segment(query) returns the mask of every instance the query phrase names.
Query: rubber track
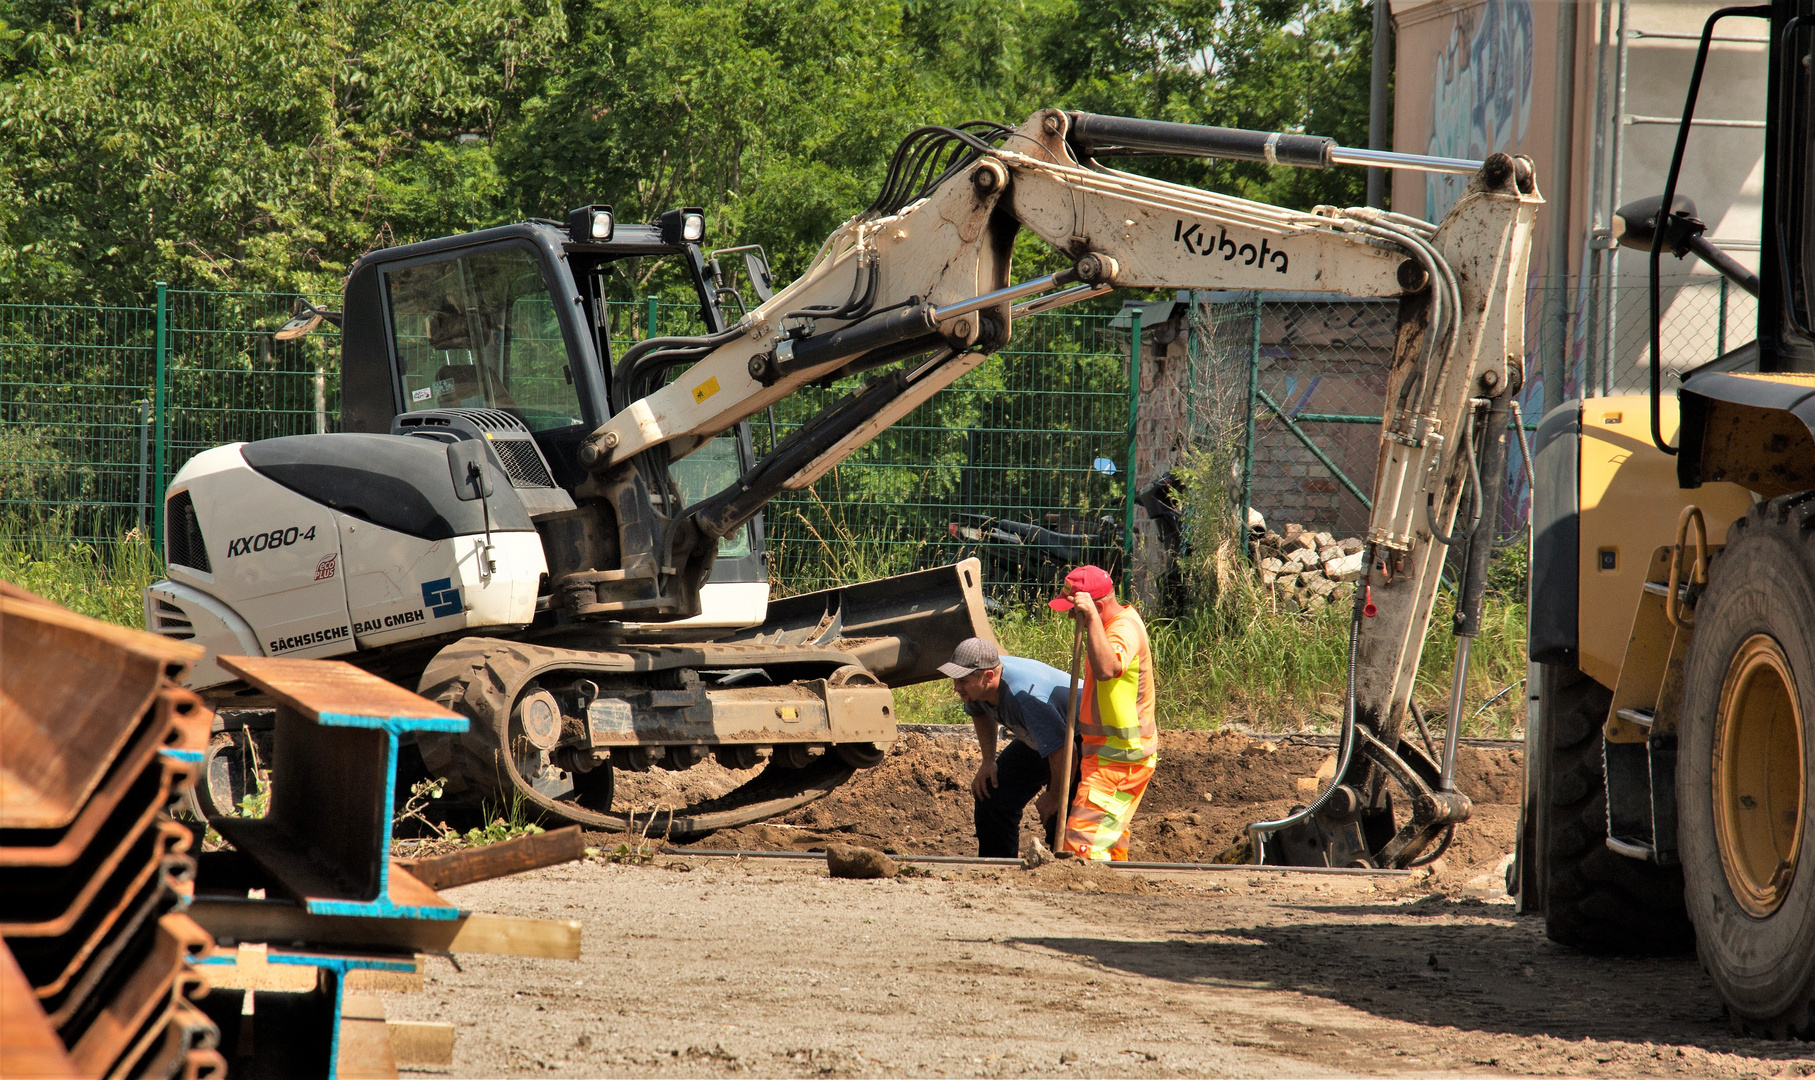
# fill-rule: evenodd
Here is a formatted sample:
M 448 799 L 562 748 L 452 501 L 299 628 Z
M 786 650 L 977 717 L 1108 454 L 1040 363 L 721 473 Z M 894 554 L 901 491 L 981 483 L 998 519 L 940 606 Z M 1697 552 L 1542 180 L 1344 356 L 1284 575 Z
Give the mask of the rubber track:
M 1616 854 L 1605 846 L 1607 826 L 1602 729 L 1612 693 L 1589 677 L 1571 669 L 1547 668 L 1547 677 L 1556 680 L 1546 721 L 1552 725 L 1550 772 L 1549 886 L 1545 904 L 1546 934 L 1553 940 L 1589 952 L 1623 954 L 1673 954 L 1691 950 L 1694 940 L 1684 901 L 1681 868 L 1660 866 Z
M 462 735 L 428 734 L 418 736 L 422 757 L 431 774 L 447 781 L 446 796 L 472 804 L 514 790 L 533 806 L 589 828 L 634 832 L 685 842 L 787 812 L 822 798 L 851 777 L 856 769 L 831 752 L 800 769 L 787 769 L 772 761 L 760 774 L 726 795 L 682 810 L 639 815 L 597 810 L 549 798 L 527 785 L 504 750 L 510 707 L 531 677 L 569 663 L 583 670 L 598 662 L 584 652 L 470 638 L 444 649 L 423 673 L 420 694 L 471 719 L 470 731 Z

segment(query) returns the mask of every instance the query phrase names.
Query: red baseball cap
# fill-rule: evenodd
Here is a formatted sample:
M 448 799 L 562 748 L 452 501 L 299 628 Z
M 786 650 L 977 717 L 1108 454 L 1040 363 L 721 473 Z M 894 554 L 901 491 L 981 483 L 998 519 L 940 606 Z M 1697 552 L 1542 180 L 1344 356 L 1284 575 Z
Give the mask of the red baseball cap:
M 1083 565 L 1073 570 L 1066 576 L 1065 583 L 1071 590 L 1088 594 L 1099 600 L 1113 595 L 1114 583 L 1106 571 L 1094 565 Z M 1048 606 L 1057 611 L 1068 611 L 1076 605 L 1063 595 L 1050 601 Z

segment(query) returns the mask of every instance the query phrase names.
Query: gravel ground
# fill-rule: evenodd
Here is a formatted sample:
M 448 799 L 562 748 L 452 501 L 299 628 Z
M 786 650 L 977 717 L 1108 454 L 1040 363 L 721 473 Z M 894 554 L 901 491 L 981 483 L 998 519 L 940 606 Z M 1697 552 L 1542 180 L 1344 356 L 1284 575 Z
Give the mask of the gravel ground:
M 473 955 L 431 960 L 424 992 L 387 995 L 390 1018 L 451 1021 L 459 1027 L 454 1076 L 921 1076 L 1311 1076 L 1487 1073 L 1572 1075 L 1799 1076 L 1815 1074 L 1804 1047 L 1733 1037 L 1694 957 L 1639 960 L 1586 957 L 1545 941 L 1539 919 L 1517 917 L 1501 886 L 1517 823 L 1518 749 L 1506 746 L 1468 748 L 1458 773 L 1477 810 L 1441 863 L 1408 879 L 1285 875 L 1246 869 L 1146 874 L 1062 862 L 1034 870 L 943 867 L 886 881 L 831 880 L 821 863 L 710 857 L 679 848 L 643 866 L 593 860 L 448 891 L 465 909 L 583 921 L 584 954 L 578 962 Z M 915 854 L 971 854 L 968 783 L 977 761 L 972 739 L 908 735 L 884 763 L 788 819 L 715 836 L 695 847 L 800 850 L 838 841 Z M 1249 820 L 1285 809 L 1329 755 L 1328 747 L 1234 735 L 1167 732 L 1160 770 L 1136 823 L 1134 857 L 1185 861 L 1213 856 Z M 647 780 L 702 790 L 737 780 L 702 768 Z
M 1036 870 L 935 870 L 932 876 L 872 881 L 833 880 L 815 863 L 664 856 L 653 865 L 625 866 L 595 860 L 451 890 L 448 896 L 470 910 L 583 920 L 584 957 L 574 962 L 473 955 L 431 962 L 424 992 L 386 995 L 391 1018 L 452 1021 L 459 1026 L 454 1076 L 1234 1075 L 1271 1076 L 1486 1073 L 1583 1075 L 1800 1076 L 1815 1073 L 1803 1047 L 1732 1037 L 1695 959 L 1618 960 L 1589 958 L 1546 943 L 1539 927 L 1481 882 L 1482 898 L 1431 891 L 1429 880 L 1291 877 L 1247 871 L 1151 874 L 1060 864 Z

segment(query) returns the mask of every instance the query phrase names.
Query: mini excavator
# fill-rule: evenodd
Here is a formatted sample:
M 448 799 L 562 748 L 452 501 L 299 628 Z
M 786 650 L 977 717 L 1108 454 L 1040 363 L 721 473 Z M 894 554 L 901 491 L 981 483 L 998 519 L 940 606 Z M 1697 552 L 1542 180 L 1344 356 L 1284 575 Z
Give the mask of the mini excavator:
M 1457 684 L 1478 619 L 1510 403 L 1523 381 L 1524 292 L 1538 196 L 1530 161 L 1497 153 L 1481 163 L 1342 148 L 1328 139 L 1042 109 L 1016 128 L 991 122 L 918 128 L 898 146 L 876 200 L 830 235 L 802 276 L 774 292 L 760 250 L 703 253 L 704 215 L 682 207 L 649 224 L 618 223 L 610 206 L 367 254 L 349 273 L 342 312 L 342 432 L 221 445 L 191 458 L 166 491 L 168 577 L 147 590 L 148 627 L 229 654 L 345 658 L 470 717 L 468 734 L 422 736 L 421 759 L 451 795 L 477 801 L 516 793 L 538 810 L 590 826 L 696 835 L 797 807 L 879 760 L 897 731 L 891 688 L 929 679 L 961 638 L 990 635 L 976 562 L 770 602 L 761 553 L 761 509 L 779 493 L 801 489 L 1009 342 L 1017 319 L 1124 288 L 1278 290 L 1398 299 L 1400 318 L 1386 401 L 1364 577 L 1356 586 L 1339 772 L 1309 807 L 1250 829 L 1256 861 L 1401 868 L 1428 856 L 1471 808 L 1451 782 L 1460 708 L 1452 708 L 1444 744 L 1402 739 L 1425 633 L 1448 549 L 1466 546 Z M 1229 158 L 1293 167 L 1372 165 L 1470 174 L 1468 188 L 1439 225 L 1373 208 L 1284 209 L 1117 170 L 1106 159 L 1157 154 Z M 677 257 L 698 293 L 703 334 L 648 337 L 613 355 L 606 280 L 622 259 Z M 616 770 L 685 769 L 711 756 L 730 768 L 765 767 L 739 789 L 641 825 L 613 802 Z M 755 460 L 746 422 L 800 389 L 862 375 L 863 382 Z M 1010 257 L 1022 229 L 1038 235 L 1070 264 L 1059 272 L 1015 282 Z M 212 659 L 198 666 L 191 684 L 224 707 L 258 702 Z M 741 252 L 758 302 L 733 321 L 723 257 Z

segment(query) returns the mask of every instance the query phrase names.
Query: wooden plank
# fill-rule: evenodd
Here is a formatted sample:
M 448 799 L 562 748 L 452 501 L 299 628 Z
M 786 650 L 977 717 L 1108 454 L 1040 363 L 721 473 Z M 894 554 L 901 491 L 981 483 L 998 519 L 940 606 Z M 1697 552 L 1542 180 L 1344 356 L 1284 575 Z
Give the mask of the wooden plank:
M 74 1078 L 80 1075 L 61 1040 L 51 1026 L 9 948 L 0 941 L 0 1078 Z
M 338 1052 L 333 1075 L 340 1080 L 394 1080 L 398 1075 L 389 1026 L 386 1022 L 383 1001 L 374 995 L 362 994 L 343 994 L 339 1022 Z
M 220 666 L 245 678 L 249 683 L 318 723 L 351 726 L 384 727 L 394 724 L 403 730 L 465 731 L 466 718 L 343 661 L 264 657 L 220 656 Z
M 389 1021 L 392 1050 L 397 1066 L 436 1066 L 449 1067 L 453 1066 L 456 1030 L 453 1024 L 442 1022 Z
M 319 965 L 308 964 L 309 959 L 319 959 L 329 966 L 348 968 L 341 973 L 342 985 L 350 992 L 418 992 L 424 987 L 423 955 L 386 956 L 313 954 L 295 954 L 286 948 L 269 949 L 267 944 L 242 942 L 235 949 L 216 949 L 208 958 L 197 961 L 196 971 L 203 975 L 212 988 L 307 992 L 317 989 Z M 389 965 L 408 962 L 412 970 L 400 971 L 348 966 L 377 959 Z
M 416 958 L 416 968 L 412 971 L 388 971 L 368 969 L 358 969 L 347 971 L 342 978 L 342 985 L 350 992 L 377 993 L 408 993 L 421 992 L 426 984 L 422 967 L 423 957 L 419 954 Z
M 580 826 L 574 825 L 539 834 L 520 837 L 481 847 L 418 860 L 394 860 L 408 868 L 409 872 L 429 887 L 439 890 L 577 860 L 584 856 L 584 843 Z
M 581 948 L 581 924 L 576 920 L 527 919 L 469 913 L 445 920 L 371 918 L 309 914 L 297 905 L 280 902 L 198 898 L 189 909 L 189 915 L 223 942 L 304 942 L 324 948 L 379 948 L 432 953 L 486 953 L 557 959 L 579 959 Z

